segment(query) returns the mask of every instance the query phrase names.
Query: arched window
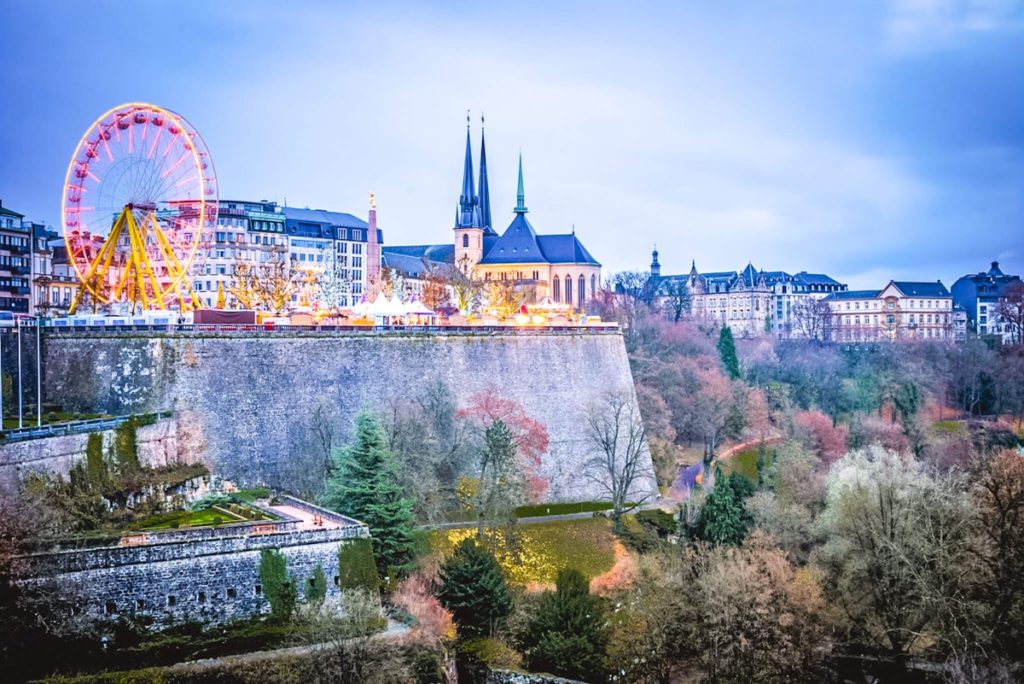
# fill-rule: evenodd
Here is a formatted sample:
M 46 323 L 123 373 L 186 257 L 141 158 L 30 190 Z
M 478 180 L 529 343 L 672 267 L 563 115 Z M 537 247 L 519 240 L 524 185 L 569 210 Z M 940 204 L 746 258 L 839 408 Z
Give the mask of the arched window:
M 553 298 L 556 303 L 561 303 L 560 282 L 560 278 L 556 275 L 553 279 Z
M 584 307 L 586 300 L 586 283 L 585 276 L 581 274 L 578 279 L 578 291 L 579 303 L 580 309 Z
M 565 276 L 565 303 L 571 306 L 573 302 L 572 287 L 572 280 L 571 276 Z
M 469 246 L 469 235 L 467 234 L 463 234 L 462 238 L 463 248 L 468 248 Z
M 592 299 L 596 295 L 596 275 L 592 274 L 590 280 L 590 291 Z

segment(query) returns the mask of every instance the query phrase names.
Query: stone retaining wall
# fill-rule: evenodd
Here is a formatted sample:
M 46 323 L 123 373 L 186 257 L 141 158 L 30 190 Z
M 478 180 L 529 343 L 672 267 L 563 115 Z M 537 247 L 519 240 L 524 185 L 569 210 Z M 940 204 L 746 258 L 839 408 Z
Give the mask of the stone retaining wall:
M 192 334 L 75 336 L 71 333 L 48 333 L 44 343 L 44 396 L 59 397 L 66 410 L 102 411 L 117 414 L 170 410 L 189 425 L 190 447 L 205 452 L 215 473 L 243 486 L 270 485 L 293 491 L 315 491 L 321 484 L 325 454 L 317 434 L 317 420 L 329 422 L 339 446 L 350 436 L 355 415 L 364 407 L 386 409 L 392 402 L 412 398 L 428 384 L 443 382 L 463 407 L 475 393 L 492 391 L 521 403 L 529 415 L 545 423 L 551 442 L 540 471 L 547 480 L 549 501 L 591 500 L 605 495 L 602 489 L 582 475 L 592 451 L 585 432 L 588 407 L 611 390 L 634 391 L 621 334 L 572 333 L 535 335 L 510 333 L 443 335 L 415 334 L 373 335 L 208 335 Z M 656 492 L 653 476 L 639 488 L 645 492 Z

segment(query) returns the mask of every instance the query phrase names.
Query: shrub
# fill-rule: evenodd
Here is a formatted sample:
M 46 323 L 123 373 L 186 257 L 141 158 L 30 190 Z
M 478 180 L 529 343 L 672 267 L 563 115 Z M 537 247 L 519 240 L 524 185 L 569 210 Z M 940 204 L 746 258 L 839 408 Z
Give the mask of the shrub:
M 339 585 L 342 590 L 357 589 L 362 589 L 375 592 L 379 589 L 380 581 L 373 555 L 372 542 L 368 539 L 358 539 L 348 542 L 343 542 L 339 548 Z
M 658 548 L 660 542 L 657 533 L 648 527 L 637 523 L 636 518 L 625 517 L 620 529 L 614 533 L 625 546 L 634 551 L 641 554 L 652 552 Z
M 308 603 L 315 606 L 321 605 L 326 598 L 327 588 L 326 577 L 322 566 L 318 563 L 314 570 L 313 576 L 306 586 L 305 593 L 305 598 Z
M 636 518 L 641 524 L 653 530 L 661 537 L 676 533 L 677 526 L 675 517 L 671 514 L 660 509 L 649 509 L 637 513 Z
M 297 594 L 295 584 L 287 570 L 287 560 L 279 550 L 273 549 L 263 549 L 261 552 L 259 572 L 264 595 L 270 604 L 271 610 L 271 619 L 280 622 L 284 622 L 290 619 L 295 607 Z

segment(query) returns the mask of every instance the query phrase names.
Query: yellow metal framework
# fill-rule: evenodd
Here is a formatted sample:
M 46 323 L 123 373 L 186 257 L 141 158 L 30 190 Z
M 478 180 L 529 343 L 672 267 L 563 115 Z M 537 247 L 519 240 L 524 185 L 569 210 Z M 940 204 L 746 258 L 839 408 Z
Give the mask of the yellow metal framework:
M 135 221 L 133 206 L 129 204 L 122 209 L 103 245 L 91 261 L 69 310 L 69 314 L 74 314 L 87 290 L 99 301 L 112 301 L 124 298 L 147 309 L 165 309 L 165 299 L 169 296 L 178 298 L 181 312 L 200 307 L 200 301 L 192 291 L 184 269 L 177 257 L 173 247 L 160 227 L 154 214 L 150 212 L 140 224 Z M 115 264 L 121 270 L 110 296 L 105 296 L 100 291 L 101 285 L 108 282 L 118 242 L 124 234 L 128 237 L 129 249 L 123 264 Z M 166 272 L 168 284 L 163 286 L 155 273 L 147 248 L 147 241 L 151 235 Z

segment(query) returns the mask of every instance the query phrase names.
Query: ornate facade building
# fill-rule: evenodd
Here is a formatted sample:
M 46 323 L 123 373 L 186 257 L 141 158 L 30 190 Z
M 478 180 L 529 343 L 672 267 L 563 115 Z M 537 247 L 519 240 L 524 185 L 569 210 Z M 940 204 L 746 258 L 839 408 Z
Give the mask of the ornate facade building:
M 803 333 L 799 319 L 803 302 L 822 299 L 832 293 L 845 291 L 847 286 L 824 274 L 815 274 L 804 271 L 794 274 L 781 271 L 758 270 L 750 264 L 740 271 L 711 272 L 698 272 L 694 261 L 688 274 L 662 276 L 656 248 L 652 254 L 651 275 L 656 284 L 655 296 L 658 304 L 671 309 L 673 298 L 688 297 L 689 314 L 698 319 L 729 326 L 735 334 L 742 336 L 758 336 L 768 334 L 780 337 L 800 337 Z
M 517 195 L 513 220 L 500 235 L 494 228 L 492 222 L 485 140 L 481 134 L 479 185 L 475 184 L 470 132 L 467 124 L 463 179 L 455 217 L 453 243 L 436 245 L 388 246 L 382 248 L 382 266 L 400 271 L 408 280 L 418 280 L 431 268 L 457 268 L 466 274 L 483 281 L 501 280 L 529 292 L 537 299 L 549 296 L 556 302 L 583 309 L 601 283 L 601 264 L 593 258 L 577 237 L 574 229 L 568 234 L 539 235 L 526 216 L 522 158 L 519 159 Z
M 835 342 L 865 342 L 931 340 L 956 340 L 960 338 L 960 332 L 951 294 L 940 281 L 927 282 L 891 281 L 881 290 L 844 291 L 831 294 L 822 300 L 828 304 L 831 316 L 828 323 L 829 339 Z

